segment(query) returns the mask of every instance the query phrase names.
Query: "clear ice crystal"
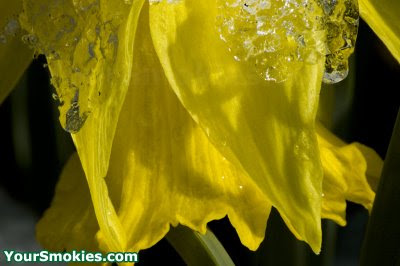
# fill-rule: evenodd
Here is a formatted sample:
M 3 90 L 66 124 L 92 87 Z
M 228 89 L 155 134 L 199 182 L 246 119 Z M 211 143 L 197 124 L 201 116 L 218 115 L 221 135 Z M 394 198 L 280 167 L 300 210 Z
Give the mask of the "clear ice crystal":
M 227 1 L 219 0 L 219 14 L 217 18 L 217 25 L 222 40 L 226 42 L 230 50 L 239 61 L 246 61 L 254 68 L 256 72 L 266 80 L 270 80 L 278 82 L 284 81 L 288 78 L 290 70 L 300 66 L 299 62 L 315 63 L 317 59 L 317 54 L 323 53 L 324 47 L 318 41 L 318 35 L 323 34 L 316 27 L 316 21 L 315 16 L 310 16 L 317 5 L 313 0 L 231 0 Z
M 216 22 L 221 40 L 225 42 L 236 61 L 243 61 L 255 69 L 256 73 L 266 80 L 278 82 L 283 82 L 295 71 L 299 69 L 302 63 L 315 64 L 320 56 L 326 56 L 324 82 L 334 83 L 346 78 L 348 71 L 348 58 L 353 51 L 357 34 L 358 22 L 358 5 L 357 0 L 218 0 L 218 16 Z
M 101 1 L 97 0 L 64 1 L 54 0 L 24 0 L 24 12 L 19 16 L 20 26 L 28 32 L 22 37 L 23 41 L 31 46 L 37 54 L 44 54 L 52 68 L 52 83 L 57 91 L 60 103 L 61 121 L 65 130 L 72 133 L 78 132 L 89 117 L 92 109 L 107 98 L 99 96 L 99 89 L 93 85 L 103 83 L 101 75 L 95 75 L 95 71 L 102 71 L 109 74 L 113 71 L 113 64 L 117 58 L 118 46 L 118 34 L 122 19 L 127 11 L 124 1 L 114 3 L 109 6 L 117 6 L 113 12 L 102 12 L 101 7 Z M 79 89 L 79 95 L 75 93 Z M 80 98 L 78 105 L 78 95 Z
M 326 30 L 327 48 L 325 67 L 325 72 L 323 78 L 323 82 L 330 84 L 339 82 L 346 78 L 349 72 L 348 59 L 353 52 L 357 36 L 359 23 L 359 13 L 357 0 L 320 0 L 322 4 L 325 15 L 324 25 Z
M 72 99 L 70 107 L 66 114 L 66 125 L 65 130 L 70 133 L 77 133 L 83 126 L 88 116 L 88 115 L 85 111 L 82 115 L 80 111 L 79 100 L 79 90 L 76 90 L 74 98 Z

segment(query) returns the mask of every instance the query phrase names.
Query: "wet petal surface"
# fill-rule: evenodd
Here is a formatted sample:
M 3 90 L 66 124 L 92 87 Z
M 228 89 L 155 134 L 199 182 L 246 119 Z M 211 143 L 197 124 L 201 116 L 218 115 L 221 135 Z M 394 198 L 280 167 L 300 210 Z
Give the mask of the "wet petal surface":
M 294 73 L 287 81 L 280 83 L 266 81 L 247 65 L 235 60 L 220 37 L 215 25 L 216 18 L 218 14 L 218 7 L 216 1 L 183 1 L 176 4 L 161 3 L 150 6 L 150 25 L 154 44 L 165 73 L 174 91 L 187 110 L 225 157 L 236 165 L 242 166 L 272 204 L 276 208 L 297 237 L 308 242 L 315 252 L 319 251 L 321 239 L 320 222 L 320 207 L 322 188 L 322 169 L 319 162 L 318 148 L 314 128 L 314 122 L 323 70 L 324 57 L 320 57 L 315 65 L 303 64 L 299 72 L 292 69 Z

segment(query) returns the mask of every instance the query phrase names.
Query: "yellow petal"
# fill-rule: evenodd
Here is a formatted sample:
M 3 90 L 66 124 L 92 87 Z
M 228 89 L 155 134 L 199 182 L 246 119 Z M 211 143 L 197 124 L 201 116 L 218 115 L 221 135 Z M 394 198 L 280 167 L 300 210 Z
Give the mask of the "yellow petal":
M 242 242 L 254 251 L 263 240 L 266 224 L 271 206 L 251 179 L 222 156 L 209 141 L 207 137 L 182 106 L 171 89 L 152 46 L 148 25 L 148 16 L 143 14 L 135 46 L 135 57 L 132 73 L 132 82 L 121 112 L 113 145 L 108 175 L 106 179 L 113 202 L 118 209 L 118 213 L 127 236 L 129 250 L 136 251 L 150 247 L 160 240 L 168 231 L 171 224 L 175 226 L 179 223 L 204 233 L 208 221 L 222 218 L 227 215 L 236 229 Z M 83 179 L 83 174 L 77 174 L 78 166 L 72 167 L 70 163 L 65 170 L 57 190 L 55 200 L 38 227 L 41 238 L 41 242 L 51 247 L 52 243 L 42 241 L 56 234 L 61 235 L 53 239 L 57 244 L 70 248 L 74 246 L 66 241 L 77 243 L 82 236 L 74 233 L 69 237 L 67 229 L 71 229 L 74 219 L 79 219 L 75 212 L 82 212 L 82 222 L 77 221 L 77 228 L 85 235 L 85 223 L 91 228 L 91 220 L 86 217 L 91 213 L 83 208 L 74 209 L 71 207 L 79 201 L 81 206 L 86 206 L 89 199 L 77 194 L 86 192 L 82 189 L 67 192 L 66 186 L 74 187 L 77 178 Z M 50 222 L 60 225 L 49 227 L 45 227 Z M 88 230 L 88 236 L 92 236 L 92 231 Z M 64 213 L 62 205 L 66 206 Z
M 33 56 L 33 50 L 29 49 L 30 48 L 21 41 L 22 33 L 18 21 L 18 16 L 22 9 L 22 1 L 18 0 L 13 1 L 1 1 L 0 4 L 0 105 L 14 87 L 21 76 L 32 60 Z
M 367 168 L 366 172 L 367 180 L 371 188 L 374 192 L 377 192 L 378 186 L 380 179 L 383 167 L 383 163 L 384 163 L 378 154 L 372 149 L 366 146 L 359 143 L 355 143 L 356 146 L 360 151 L 365 159 L 367 163 Z
M 205 233 L 207 222 L 228 215 L 244 244 L 253 250 L 257 248 L 263 238 L 269 212 L 271 207 L 251 179 L 222 156 L 209 141 L 206 135 L 194 121 L 180 103 L 166 79 L 153 47 L 148 26 L 148 16 L 144 14 L 142 18 L 136 41 L 135 59 L 132 74 L 132 83 L 122 110 L 113 147 L 109 174 L 107 179 L 116 197 L 120 197 L 120 207 L 118 212 L 129 237 L 129 247 L 134 251 L 152 246 L 166 234 L 170 225 L 183 224 L 201 232 Z M 116 188 L 111 186 L 117 184 Z
M 237 62 L 219 36 L 215 23 L 217 16 L 217 5 L 215 0 L 196 1 L 189 0 L 171 4 L 164 2 L 152 5 L 150 9 L 150 24 L 153 41 L 162 66 L 171 85 L 179 99 L 194 119 L 203 129 L 221 153 L 237 166 L 242 166 L 269 200 L 279 211 L 288 226 L 299 239 L 307 241 L 315 252 L 319 252 L 321 240 L 320 219 L 320 206 L 322 190 L 322 169 L 320 164 L 316 137 L 314 131 L 314 123 L 323 67 L 323 58 L 319 58 L 316 65 L 302 65 L 301 71 L 293 71 L 292 75 L 286 82 L 278 83 L 265 81 L 249 66 L 241 62 Z
M 60 108 L 60 120 L 64 127 L 73 134 L 73 138 L 87 178 L 97 218 L 104 237 L 104 249 L 121 251 L 125 250 L 126 243 L 125 234 L 109 198 L 105 181 L 111 148 L 119 113 L 124 100 L 131 76 L 133 44 L 139 14 L 144 0 L 135 0 L 130 4 L 126 1 L 110 1 L 106 0 L 96 1 L 87 0 L 83 1 L 66 1 L 24 0 L 24 12 L 20 19 L 22 24 L 31 34 L 30 40 L 32 45 L 40 52 L 46 55 L 52 76 L 52 81 L 63 104 Z
M 346 200 L 361 204 L 370 211 L 375 197 L 374 187 L 376 182 L 379 178 L 383 163 L 379 156 L 371 149 L 359 143 L 354 143 L 347 145 L 331 133 L 319 123 L 317 129 L 318 135 L 318 139 L 320 147 L 321 159 L 324 170 L 323 189 L 324 196 L 322 203 L 322 217 L 331 219 L 343 226 L 346 224 L 346 211 Z
M 400 62 L 400 1 L 396 0 L 359 0 L 359 4 L 361 17 L 365 20 L 372 29 L 384 43 L 395 58 Z
M 49 250 L 57 252 L 61 252 L 65 250 L 79 250 L 98 251 L 98 246 L 95 240 L 95 235 L 99 228 L 94 212 L 93 205 L 91 201 L 90 194 L 83 170 L 77 154 L 74 154 L 65 165 L 56 188 L 55 195 L 51 204 L 51 208 L 47 210 L 39 222 L 36 227 L 36 235 L 38 240 L 42 246 Z

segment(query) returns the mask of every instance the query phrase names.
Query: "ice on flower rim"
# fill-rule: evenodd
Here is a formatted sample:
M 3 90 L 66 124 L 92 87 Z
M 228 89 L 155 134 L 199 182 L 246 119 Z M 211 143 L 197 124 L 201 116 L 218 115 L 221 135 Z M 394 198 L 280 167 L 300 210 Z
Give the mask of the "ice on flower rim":
M 353 50 L 358 12 L 349 14 L 344 11 L 356 11 L 353 1 L 325 1 L 326 7 L 319 5 L 310 14 L 317 13 L 326 24 L 318 24 L 319 19 L 311 17 L 312 30 L 331 22 L 335 31 L 322 33 L 316 30 L 308 42 L 311 47 L 318 47 L 315 64 L 301 63 L 290 56 L 280 63 L 291 62 L 299 63 L 299 67 L 288 64 L 291 75 L 280 78 L 278 71 L 272 82 L 260 76 L 269 66 L 251 66 L 252 56 L 237 63 L 233 47 L 242 47 L 222 34 L 221 22 L 226 18 L 225 11 L 236 16 L 236 12 L 249 11 L 257 2 L 248 0 L 243 6 L 221 11 L 221 1 L 181 1 L 174 3 L 164 1 L 142 9 L 150 16 L 141 23 L 149 23 L 154 47 L 169 85 L 198 126 L 206 133 L 211 145 L 256 184 L 267 202 L 277 208 L 294 234 L 307 242 L 318 252 L 321 238 L 319 225 L 321 216 L 341 221 L 343 213 L 342 198 L 339 205 L 323 205 L 321 209 L 323 182 L 314 122 L 321 79 L 335 81 L 341 77 L 349 54 Z M 88 183 L 100 231 L 99 237 L 102 250 L 128 250 L 132 235 L 127 233 L 122 210 L 114 209 L 118 204 L 113 185 L 105 182 L 117 122 L 131 79 L 134 56 L 133 50 L 137 21 L 144 1 L 64 1 L 43 0 L 37 1 L 25 0 L 21 24 L 29 33 L 25 39 L 47 56 L 55 87 L 64 104 L 61 108 L 61 122 L 66 127 L 68 116 L 78 125 L 70 127 Z M 393 15 L 387 0 L 381 2 L 360 0 L 361 13 L 398 59 L 399 29 L 382 15 L 383 11 Z M 338 157 L 333 161 L 339 164 L 366 156 L 363 152 L 349 152 L 355 148 L 335 148 L 326 158 Z M 263 236 L 255 237 L 236 223 L 242 241 L 253 249 Z M 137 249 L 145 248 L 162 237 L 167 230 L 151 229 L 146 243 Z M 369 208 L 373 199 L 373 191 L 358 196 L 353 199 Z M 358 159 L 360 168 L 358 178 L 365 181 L 365 159 Z M 48 213 L 58 212 L 64 203 L 56 198 Z M 71 240 L 61 226 L 53 231 L 66 241 Z M 331 184 L 346 187 L 346 179 Z M 158 112 L 157 105 L 149 110 L 144 107 L 143 112 Z M 284 31 L 288 47 L 291 40 Z M 284 163 L 293 158 L 290 168 Z M 330 144 L 320 151 L 333 149 Z M 65 225 L 65 215 L 58 223 Z M 286 11 L 298 2 L 293 0 Z M 259 223 L 258 233 L 263 227 L 263 221 Z M 191 226 L 200 231 L 206 220 L 199 227 Z M 145 81 L 147 76 L 134 76 Z M 259 1 L 267 9 L 266 1 Z M 330 75 L 323 75 L 324 67 Z M 129 174 L 121 178 L 135 178 Z M 399 10 L 400 5 L 395 5 L 393 10 Z M 278 188 L 288 195 L 279 194 Z M 322 51 L 320 44 L 329 50 Z M 294 10 L 295 17 L 302 20 Z M 325 62 L 331 64 L 331 70 L 327 66 Z M 324 171 L 329 171 L 330 167 L 324 167 Z M 336 215 L 325 214 L 333 211 Z

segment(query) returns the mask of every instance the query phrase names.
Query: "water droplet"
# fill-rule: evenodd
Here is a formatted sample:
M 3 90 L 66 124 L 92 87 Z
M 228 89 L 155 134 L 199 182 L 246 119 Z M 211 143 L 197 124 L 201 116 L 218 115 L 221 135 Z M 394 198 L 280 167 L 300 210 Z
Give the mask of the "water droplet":
M 242 191 L 243 187 L 242 184 L 241 186 L 240 184 L 239 189 L 241 189 Z
M 323 193 L 320 195 L 323 197 L 325 197 L 325 194 Z
M 226 179 L 225 178 L 224 174 L 223 176 L 221 176 L 222 179 Z
M 327 84 L 334 84 L 339 82 L 345 79 L 348 75 L 349 71 L 348 66 L 347 66 L 343 68 L 339 70 L 340 69 L 332 70 L 331 72 L 327 72 L 326 69 L 323 76 L 323 82 Z

